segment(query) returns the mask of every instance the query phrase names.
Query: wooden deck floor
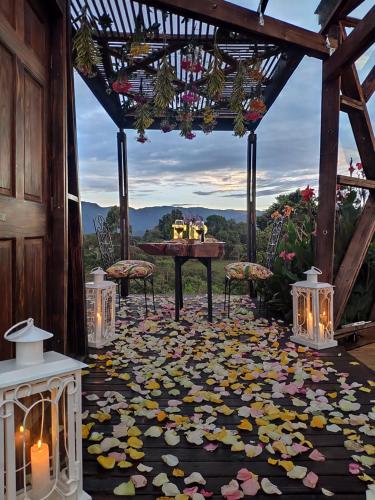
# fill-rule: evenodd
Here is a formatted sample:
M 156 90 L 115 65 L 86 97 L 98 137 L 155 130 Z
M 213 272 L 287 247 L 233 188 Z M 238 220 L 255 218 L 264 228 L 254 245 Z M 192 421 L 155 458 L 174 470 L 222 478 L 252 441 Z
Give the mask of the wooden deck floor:
M 356 500 L 365 498 L 366 483 L 348 473 L 354 452 L 345 449 L 343 432 L 330 432 L 326 429 L 314 429 L 309 426 L 301 431 L 305 438 L 327 458 L 325 462 L 315 462 L 308 458 L 309 451 L 292 458 L 294 464 L 304 466 L 319 475 L 319 481 L 315 489 L 306 488 L 301 481 L 288 478 L 282 467 L 268 463 L 269 458 L 281 458 L 279 454 L 271 455 L 266 449 L 256 458 L 247 458 L 244 452 L 231 452 L 230 446 L 220 443 L 215 452 L 208 452 L 200 445 L 189 444 L 181 431 L 181 442 L 176 446 L 168 446 L 162 436 L 158 438 L 144 437 L 143 433 L 152 425 L 166 426 L 166 422 L 173 423 L 168 418 L 161 423 L 143 416 L 134 416 L 134 411 L 129 411 L 142 434 L 144 458 L 138 461 L 126 458 L 134 464 L 132 468 L 105 470 L 99 465 L 95 456 L 87 453 L 87 446 L 95 443 L 84 440 L 84 488 L 95 500 L 108 500 L 120 497 L 113 495 L 113 489 L 130 478 L 134 474 L 144 474 L 148 480 L 147 486 L 136 491 L 136 496 L 143 500 L 165 498 L 160 487 L 152 486 L 152 479 L 160 472 L 166 472 L 170 480 L 178 486 L 181 492 L 186 486 L 181 478 L 172 477 L 172 469 L 160 459 L 163 454 L 173 454 L 179 458 L 178 468 L 183 470 L 186 476 L 193 472 L 200 472 L 207 482 L 204 488 L 213 492 L 213 499 L 222 498 L 220 488 L 236 477 L 238 471 L 245 467 L 261 478 L 267 477 L 281 489 L 284 498 L 309 500 L 325 498 L 322 488 L 332 491 L 335 499 Z M 170 340 L 187 334 L 198 351 L 207 352 L 214 345 L 219 345 L 218 356 L 223 354 L 223 343 L 236 348 L 246 364 L 252 359 L 257 363 L 270 363 L 279 357 L 288 340 L 288 333 L 279 328 L 278 339 L 268 332 L 268 339 L 260 339 L 270 351 L 269 359 L 263 358 L 258 346 L 253 353 L 246 349 L 255 330 L 259 332 L 260 326 L 253 323 L 238 309 L 242 321 L 224 322 L 218 303 L 215 310 L 217 320 L 211 328 L 211 335 L 207 334 L 209 326 L 200 315 L 196 316 L 194 307 L 199 309 L 200 300 L 198 297 L 179 326 L 171 320 L 171 306 L 165 302 L 161 308 L 161 315 L 145 324 L 142 320 L 142 309 L 138 301 L 122 311 L 118 326 L 127 341 L 119 340 L 116 347 L 98 360 L 89 359 L 94 365 L 84 379 L 84 410 L 94 413 L 100 409 L 97 402 L 108 400 L 104 395 L 109 391 L 116 391 L 126 398 L 126 404 L 139 400 L 139 393 L 128 386 L 129 382 L 138 382 L 144 388 L 140 375 L 140 368 L 147 367 L 147 359 L 153 362 L 160 353 L 146 351 L 142 338 L 163 349 L 169 344 L 171 357 L 162 363 L 164 367 L 173 362 L 172 355 L 178 347 L 178 342 Z M 337 370 L 327 375 L 328 380 L 315 383 L 311 380 L 305 380 L 303 391 L 296 395 L 301 400 L 309 401 L 304 393 L 309 388 L 327 393 L 338 392 L 337 397 L 330 400 L 334 405 L 342 398 L 343 381 L 340 374 L 351 374 L 345 379 L 348 383 L 357 382 L 369 388 L 368 380 L 373 380 L 373 372 L 363 365 L 351 364 L 355 360 L 342 349 L 332 349 L 316 355 L 303 352 L 301 359 L 305 368 L 312 367 Z M 275 404 L 282 411 L 286 409 L 301 414 L 306 408 L 293 406 L 294 396 L 271 400 L 271 379 L 263 378 L 260 384 L 260 393 L 254 390 L 253 397 L 248 403 L 240 399 L 246 387 L 254 382 L 239 380 L 243 385 L 243 389 L 229 391 L 228 396 L 222 397 L 223 403 L 235 411 L 230 415 L 216 413 L 216 428 L 235 429 L 241 421 L 237 408 L 250 405 L 257 400 Z M 161 387 L 161 393 L 158 397 L 147 393 L 141 397 L 156 401 L 162 411 L 168 408 L 168 401 L 172 399 L 182 400 L 190 391 L 176 384 L 181 391 L 180 395 L 172 397 L 168 389 Z M 111 436 L 113 427 L 121 422 L 118 411 L 111 411 L 111 420 L 100 423 L 90 417 L 84 423 L 96 421 L 92 431 L 102 432 L 107 436 Z M 184 402 L 178 415 L 191 417 L 199 412 L 204 422 L 210 416 L 202 413 L 200 406 L 210 403 Z M 362 407 L 355 414 L 371 413 L 373 394 L 355 389 L 355 394 Z M 237 429 L 244 443 L 259 444 L 258 426 L 254 418 L 248 417 L 254 427 L 251 432 Z M 134 357 L 131 361 L 124 356 L 121 363 L 115 367 L 111 366 L 113 362 L 117 363 L 123 348 L 118 348 L 121 343 L 133 349 Z M 375 444 L 375 439 L 361 434 L 357 427 L 346 424 L 340 428 L 352 429 L 365 444 Z M 204 386 L 204 390 L 213 391 L 213 386 L 206 383 L 208 376 L 201 371 L 201 378 L 192 379 L 193 383 Z M 139 462 L 154 468 L 150 473 L 138 472 L 136 467 Z M 201 361 L 191 356 L 188 361 L 193 373 Z M 226 369 L 235 370 L 244 363 L 235 364 L 232 356 Z M 196 327 L 196 318 L 202 326 L 202 332 L 191 333 Z M 129 373 L 130 381 L 121 380 L 117 374 Z M 255 498 L 263 499 L 271 497 L 260 490 Z M 91 394 L 99 396 L 99 401 L 90 401 L 86 398 Z M 366 469 L 366 473 L 372 476 L 372 469 Z M 186 351 L 188 343 L 182 345 Z M 123 451 L 116 448 L 110 451 Z

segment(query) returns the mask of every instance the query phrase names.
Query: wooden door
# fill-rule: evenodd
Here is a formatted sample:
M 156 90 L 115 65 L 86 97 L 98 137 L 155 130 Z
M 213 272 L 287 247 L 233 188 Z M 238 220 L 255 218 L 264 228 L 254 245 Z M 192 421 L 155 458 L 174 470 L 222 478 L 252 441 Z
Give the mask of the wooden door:
M 55 94 L 53 53 L 56 42 L 62 34 L 54 33 L 55 42 L 52 37 L 52 30 L 60 23 L 61 11 L 50 9 L 54 3 L 41 0 L 0 0 L 0 290 L 0 360 L 11 356 L 10 344 L 2 340 L 3 333 L 12 324 L 32 316 L 37 325 L 47 329 L 55 328 L 52 321 L 59 291 L 61 303 L 65 302 L 64 289 L 56 289 L 52 278 L 55 270 L 50 268 L 56 262 L 56 244 L 65 245 L 63 234 L 57 243 L 53 237 L 57 229 L 54 197 L 57 182 L 62 182 L 62 191 L 65 189 L 63 176 L 58 180 L 55 172 L 62 158 L 55 154 L 57 145 L 63 148 L 64 130 L 61 122 L 57 127 L 59 138 L 54 129 L 52 111 L 56 111 L 61 101 Z M 63 276 L 65 272 L 63 259 L 56 270 L 56 277 Z M 64 164 L 60 167 L 64 173 Z

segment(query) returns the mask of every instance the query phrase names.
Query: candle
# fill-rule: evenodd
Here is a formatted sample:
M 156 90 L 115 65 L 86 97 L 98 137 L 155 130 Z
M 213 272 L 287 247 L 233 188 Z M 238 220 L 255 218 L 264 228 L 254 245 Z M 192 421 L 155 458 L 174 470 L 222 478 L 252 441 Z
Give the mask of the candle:
M 324 324 L 320 322 L 319 325 L 320 339 L 323 340 L 324 340 L 324 333 L 325 331 Z
M 26 429 L 21 425 L 15 435 L 16 460 L 17 469 L 27 464 L 30 459 L 30 430 Z M 23 444 L 25 441 L 25 464 L 23 462 Z
M 97 316 L 97 330 L 100 334 L 101 333 L 102 319 L 102 317 L 100 313 L 98 311 Z
M 49 448 L 47 443 L 43 443 L 40 439 L 39 442 L 31 447 L 31 474 L 32 496 L 33 500 L 39 500 L 48 494 L 50 490 L 50 476 L 49 453 Z
M 308 312 L 307 321 L 307 330 L 309 334 L 312 334 L 313 330 L 313 320 L 312 313 L 310 312 Z

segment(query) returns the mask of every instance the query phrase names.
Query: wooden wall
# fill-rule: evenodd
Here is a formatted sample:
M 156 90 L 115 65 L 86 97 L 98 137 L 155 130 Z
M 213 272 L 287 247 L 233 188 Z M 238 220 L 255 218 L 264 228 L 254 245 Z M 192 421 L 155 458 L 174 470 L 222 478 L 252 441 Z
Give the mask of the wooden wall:
M 30 317 L 34 318 L 36 324 L 55 333 L 52 348 L 64 352 L 67 347 L 67 240 L 66 163 L 66 5 L 62 0 L 0 0 L 0 290 L 0 360 L 12 355 L 10 344 L 2 339 L 4 331 L 14 323 Z

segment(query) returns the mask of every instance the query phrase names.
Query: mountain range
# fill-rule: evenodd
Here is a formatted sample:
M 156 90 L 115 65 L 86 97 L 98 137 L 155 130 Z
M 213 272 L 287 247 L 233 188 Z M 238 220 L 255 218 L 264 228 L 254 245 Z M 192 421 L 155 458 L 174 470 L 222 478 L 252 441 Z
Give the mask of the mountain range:
M 228 219 L 232 219 L 238 222 L 246 222 L 246 210 L 222 209 L 211 209 L 203 207 L 187 207 L 165 206 L 154 206 L 152 207 L 146 207 L 137 209 L 129 208 L 129 218 L 133 234 L 137 236 L 142 236 L 147 229 L 153 229 L 164 215 L 169 213 L 175 208 L 179 208 L 184 215 L 190 215 L 199 216 L 205 219 L 211 215 L 219 215 Z M 83 230 L 85 234 L 95 233 L 93 220 L 96 216 L 101 215 L 105 217 L 111 207 L 103 207 L 95 203 L 82 201 L 82 212 Z M 258 216 L 263 212 L 257 212 Z

